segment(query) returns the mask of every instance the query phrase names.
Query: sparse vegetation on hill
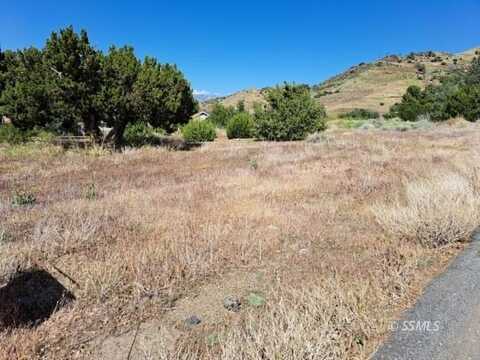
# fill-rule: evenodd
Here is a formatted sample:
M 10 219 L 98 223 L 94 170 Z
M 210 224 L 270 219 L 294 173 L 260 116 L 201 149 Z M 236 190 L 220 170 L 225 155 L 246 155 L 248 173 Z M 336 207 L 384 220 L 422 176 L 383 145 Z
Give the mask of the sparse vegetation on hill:
M 395 117 L 397 116 L 406 121 L 415 121 L 422 116 L 427 116 L 433 121 L 443 121 L 460 116 L 463 116 L 467 121 L 475 121 L 480 119 L 480 58 L 477 58 L 472 61 L 466 73 L 462 72 L 453 72 L 442 78 L 440 84 L 427 86 L 424 90 L 416 86 L 409 87 L 403 97 L 401 102 L 392 106 L 388 117 Z
M 358 119 L 362 120 L 371 119 L 376 119 L 380 117 L 379 113 L 378 112 L 365 109 L 355 109 L 347 113 L 341 114 L 340 113 L 340 118 Z
M 396 55 L 390 55 L 371 63 L 364 63 L 354 66 L 342 73 L 312 87 L 313 95 L 317 102 L 325 106 L 327 112 L 333 116 L 350 111 L 356 108 L 363 108 L 385 114 L 391 106 L 400 101 L 407 88 L 414 85 L 424 88 L 429 85 L 438 84 L 438 79 L 443 77 L 450 70 L 463 69 L 475 58 L 475 49 L 458 54 L 453 54 L 430 51 L 412 53 L 406 56 Z M 216 100 L 222 104 L 233 106 L 237 104 L 239 100 L 246 100 L 247 109 L 252 110 L 255 103 L 265 104 L 265 96 L 268 89 L 260 90 L 247 90 Z M 212 104 L 208 102 L 205 106 L 211 109 Z M 438 57 L 443 61 L 434 61 Z

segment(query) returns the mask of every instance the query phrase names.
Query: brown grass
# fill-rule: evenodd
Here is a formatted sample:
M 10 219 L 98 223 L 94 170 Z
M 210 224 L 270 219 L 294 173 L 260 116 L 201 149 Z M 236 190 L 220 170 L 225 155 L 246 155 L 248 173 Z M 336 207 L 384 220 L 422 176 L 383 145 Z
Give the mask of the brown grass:
M 395 236 L 419 242 L 424 245 L 437 247 L 460 241 L 468 241 L 480 223 L 480 198 L 478 190 L 479 182 L 476 175 L 468 178 L 455 173 L 449 174 L 448 173 L 430 177 L 431 178 L 407 184 L 405 192 L 405 201 L 397 200 L 392 204 L 380 204 L 374 207 L 374 211 L 379 222 L 386 230 Z
M 412 303 L 424 284 L 447 264 L 447 260 L 463 246 L 434 249 L 383 231 L 371 210 L 373 204 L 391 204 L 407 185 L 421 181 L 434 172 L 443 176 L 466 176 L 480 159 L 475 149 L 480 137 L 478 129 L 439 128 L 426 131 L 329 133 L 323 143 L 262 143 L 222 140 L 187 153 L 148 148 L 117 154 L 62 151 L 50 147 L 39 150 L 19 147 L 1 151 L 0 200 L 0 279 L 6 280 L 15 270 L 35 266 L 47 269 L 75 294 L 77 301 L 36 328 L 0 332 L 0 359 L 37 359 L 117 358 L 103 345 L 115 336 L 127 333 L 124 343 L 114 347 L 126 358 L 137 323 L 158 322 L 174 338 L 162 347 L 158 330 L 155 344 L 142 341 L 135 358 L 202 358 L 269 358 L 302 359 L 306 358 L 367 359 L 386 334 L 389 322 L 406 306 Z M 258 309 L 245 303 L 240 313 L 228 313 L 221 305 L 226 290 L 241 297 L 260 291 L 268 302 Z M 32 207 L 12 207 L 11 195 L 19 188 L 34 193 L 38 202 Z M 183 327 L 182 320 L 186 314 L 195 313 L 205 321 L 193 330 Z M 85 196 L 92 183 L 96 189 L 94 198 Z M 75 280 L 76 286 L 56 268 Z

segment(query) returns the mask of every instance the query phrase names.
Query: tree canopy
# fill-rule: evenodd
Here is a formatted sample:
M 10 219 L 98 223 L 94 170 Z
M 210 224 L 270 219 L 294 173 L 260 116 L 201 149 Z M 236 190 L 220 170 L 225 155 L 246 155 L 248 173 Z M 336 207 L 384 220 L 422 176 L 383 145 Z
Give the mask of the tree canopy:
M 0 112 L 11 118 L 15 127 L 25 130 L 36 128 L 43 128 L 59 133 L 77 134 L 81 131 L 98 137 L 100 125 L 105 125 L 113 128 L 109 138 L 113 138 L 115 145 L 121 146 L 125 128 L 130 123 L 143 122 L 170 132 L 187 122 L 192 114 L 198 109 L 190 84 L 175 65 L 159 63 L 156 59 L 148 57 L 142 62 L 136 56 L 133 47 L 111 47 L 106 55 L 91 45 L 86 31 L 75 32 L 73 27 L 68 27 L 57 32 L 53 32 L 42 49 L 31 48 L 15 51 L 0 51 Z

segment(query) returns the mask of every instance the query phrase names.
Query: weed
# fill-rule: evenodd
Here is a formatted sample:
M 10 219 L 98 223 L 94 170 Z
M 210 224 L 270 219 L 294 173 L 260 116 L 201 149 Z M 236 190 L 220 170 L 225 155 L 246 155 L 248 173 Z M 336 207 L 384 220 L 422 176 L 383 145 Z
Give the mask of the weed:
M 12 201 L 12 205 L 15 206 L 33 206 L 36 202 L 37 200 L 34 194 L 28 192 L 22 191 L 18 191 L 13 194 Z
M 95 200 L 97 197 L 97 191 L 95 183 L 92 183 L 88 184 L 85 191 L 85 195 L 86 199 L 91 200 Z

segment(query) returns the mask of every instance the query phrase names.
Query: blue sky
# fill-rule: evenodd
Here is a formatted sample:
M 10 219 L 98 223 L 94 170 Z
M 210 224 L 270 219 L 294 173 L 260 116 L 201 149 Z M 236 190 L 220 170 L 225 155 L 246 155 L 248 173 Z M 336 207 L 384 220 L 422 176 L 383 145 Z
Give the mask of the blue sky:
M 106 50 L 110 44 L 135 46 L 138 56 L 152 55 L 164 62 L 176 63 L 183 70 L 195 89 L 224 94 L 247 88 L 268 86 L 285 81 L 315 84 L 359 62 L 369 61 L 387 54 L 424 50 L 460 51 L 480 45 L 480 0 L 392 0 L 374 1 L 332 0 L 320 1 L 246 0 L 238 2 L 224 1 L 186 1 L 120 0 L 114 1 L 0 0 L 0 47 L 10 49 L 23 48 L 31 45 L 42 46 L 51 31 L 72 24 L 77 29 L 86 28 L 94 46 Z

